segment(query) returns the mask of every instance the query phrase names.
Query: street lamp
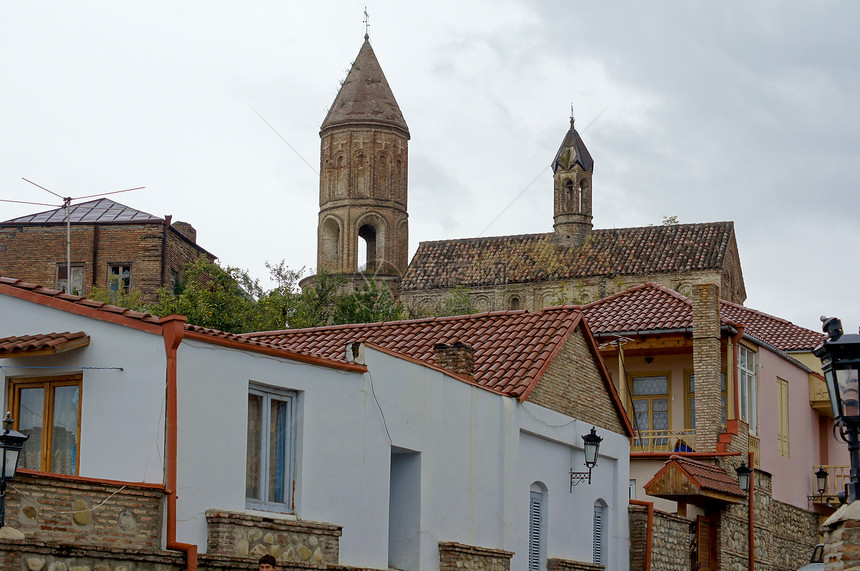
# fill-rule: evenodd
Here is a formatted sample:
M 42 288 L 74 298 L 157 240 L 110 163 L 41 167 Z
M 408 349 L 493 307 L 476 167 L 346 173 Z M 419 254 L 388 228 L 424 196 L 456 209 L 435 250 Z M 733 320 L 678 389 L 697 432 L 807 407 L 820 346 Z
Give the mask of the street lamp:
M 812 353 L 821 360 L 833 415 L 841 437 L 848 445 L 850 460 L 850 480 L 846 487 L 848 504 L 860 497 L 860 440 L 857 435 L 860 430 L 860 335 L 843 333 L 842 325 L 840 319 L 822 317 L 823 331 L 829 336 Z
M 741 465 L 735 469 L 738 477 L 738 484 L 742 491 L 748 492 L 750 487 L 750 483 L 751 469 L 742 461 Z
M 599 447 L 603 439 L 596 434 L 595 427 L 592 427 L 590 433 L 582 436 L 584 444 L 585 464 L 589 471 L 585 472 L 580 472 L 570 471 L 570 492 L 572 492 L 572 488 L 582 481 L 587 481 L 590 486 L 591 482 L 591 473 L 592 469 L 597 463 Z
M 0 467 L 3 471 L 0 474 L 0 528 L 2 528 L 5 522 L 5 501 L 7 480 L 11 480 L 15 478 L 20 453 L 24 443 L 29 437 L 12 429 L 13 420 L 10 412 L 8 412 L 3 422 L 3 430 L 0 434 Z
M 816 485 L 819 496 L 823 496 L 827 488 L 827 480 L 829 475 L 827 471 L 822 467 L 814 473 L 816 480 Z

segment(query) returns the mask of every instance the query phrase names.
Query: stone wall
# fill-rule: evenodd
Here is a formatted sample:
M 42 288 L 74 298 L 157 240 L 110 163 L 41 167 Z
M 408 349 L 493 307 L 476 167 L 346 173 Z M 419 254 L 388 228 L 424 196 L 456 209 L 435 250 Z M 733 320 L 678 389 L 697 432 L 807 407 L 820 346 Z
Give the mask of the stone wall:
M 452 542 L 439 542 L 440 564 L 439 571 L 479 570 L 484 571 L 510 571 L 510 561 L 514 553 L 497 549 L 492 549 L 473 546 Z
M 652 570 L 677 570 L 690 569 L 690 521 L 683 517 L 655 510 L 654 515 L 652 542 L 651 565 Z M 631 506 L 629 508 L 630 536 L 630 571 L 643 571 L 646 567 L 647 508 L 643 506 Z
M 601 571 L 605 569 L 605 565 L 578 561 L 551 558 L 547 560 L 547 571 Z
M 243 513 L 212 510 L 208 510 L 206 514 L 208 529 L 208 543 L 207 554 L 258 558 L 265 554 L 271 554 L 280 562 L 323 564 L 336 565 L 339 560 L 339 539 L 342 534 L 342 528 L 335 525 L 313 522 L 250 515 Z
M 161 545 L 161 508 L 164 491 L 160 485 L 135 484 L 19 471 L 16 479 L 8 483 L 6 503 L 6 524 L 23 532 L 29 540 L 78 545 L 106 545 L 134 549 L 158 549 Z

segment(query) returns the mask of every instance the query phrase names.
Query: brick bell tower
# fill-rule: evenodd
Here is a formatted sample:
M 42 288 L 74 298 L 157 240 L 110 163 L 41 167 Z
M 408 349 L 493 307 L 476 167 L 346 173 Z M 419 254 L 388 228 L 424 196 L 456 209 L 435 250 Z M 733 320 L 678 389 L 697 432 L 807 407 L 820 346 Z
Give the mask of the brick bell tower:
M 318 272 L 370 275 L 389 282 L 393 290 L 408 267 L 407 175 L 409 130 L 369 41 L 365 33 L 364 42 L 321 127 L 320 205 L 318 225 Z M 364 255 L 360 257 L 360 242 Z
M 569 129 L 552 163 L 554 178 L 554 231 L 556 243 L 570 247 L 582 244 L 592 231 L 592 179 L 594 162 L 579 134 L 574 127 L 574 118 L 571 116 Z

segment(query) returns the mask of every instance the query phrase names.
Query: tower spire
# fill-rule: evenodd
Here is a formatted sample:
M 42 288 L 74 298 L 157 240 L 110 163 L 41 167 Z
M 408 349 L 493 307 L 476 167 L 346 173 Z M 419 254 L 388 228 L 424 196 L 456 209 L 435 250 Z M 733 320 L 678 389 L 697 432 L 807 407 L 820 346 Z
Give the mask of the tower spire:
M 365 32 L 364 39 L 365 41 L 369 41 L 369 16 L 366 5 L 364 8 L 364 17 L 363 21 L 365 28 Z
M 566 246 L 576 246 L 582 243 L 590 233 L 592 228 L 592 189 L 591 185 L 594 162 L 579 134 L 574 127 L 573 105 L 571 103 L 570 129 L 566 134 L 552 164 L 554 183 L 554 230 L 556 242 Z

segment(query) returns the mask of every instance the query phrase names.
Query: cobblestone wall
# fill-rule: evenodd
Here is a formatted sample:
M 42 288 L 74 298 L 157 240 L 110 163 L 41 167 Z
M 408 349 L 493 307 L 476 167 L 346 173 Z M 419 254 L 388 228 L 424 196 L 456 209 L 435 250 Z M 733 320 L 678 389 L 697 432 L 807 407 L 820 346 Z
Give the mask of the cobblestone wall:
M 579 561 L 575 561 L 551 558 L 547 560 L 547 571 L 604 571 L 605 565 Z
M 510 571 L 510 561 L 514 552 L 477 547 L 453 542 L 439 542 L 440 562 L 440 571 L 470 570 L 493 571 Z
M 689 553 L 690 547 L 690 521 L 685 518 L 655 510 L 654 515 L 651 561 L 651 570 L 678 570 L 689 569 L 690 565 Z M 647 530 L 647 508 L 640 506 L 629 506 L 630 539 L 631 544 L 630 553 L 630 571 L 644 571 L 646 563 L 645 545 Z

